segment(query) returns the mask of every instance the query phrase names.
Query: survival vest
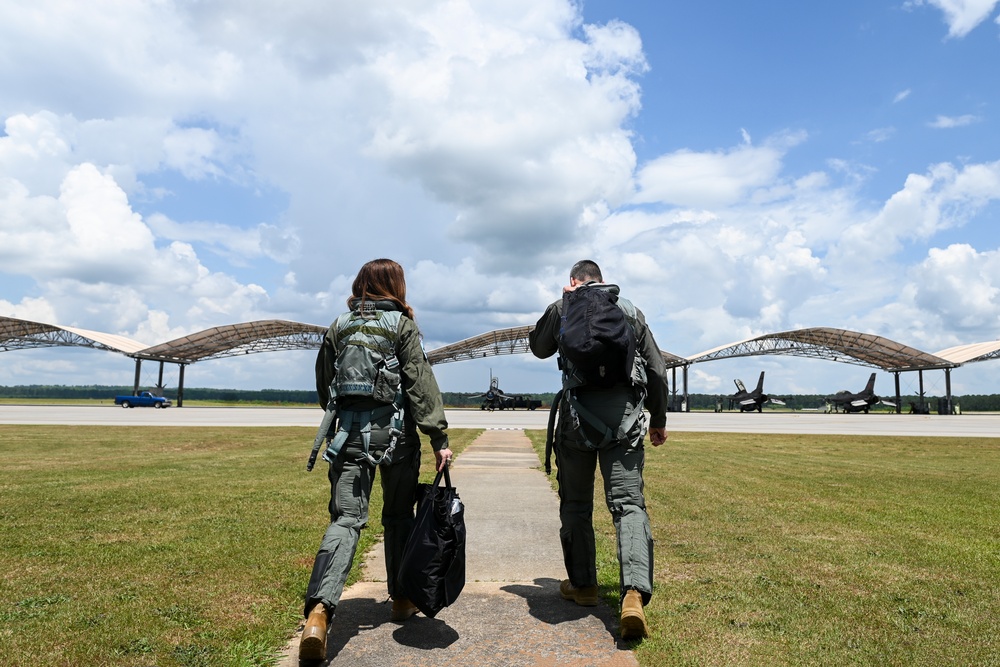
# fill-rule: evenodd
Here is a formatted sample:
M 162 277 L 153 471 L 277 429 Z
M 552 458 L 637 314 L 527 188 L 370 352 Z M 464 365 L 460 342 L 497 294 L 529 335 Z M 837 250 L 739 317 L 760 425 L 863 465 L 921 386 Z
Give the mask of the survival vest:
M 361 309 L 345 313 L 338 318 L 335 325 L 336 345 L 339 351 L 331 394 L 340 397 L 370 397 L 381 403 L 393 403 L 400 386 L 399 364 L 395 354 L 401 312 L 393 310 L 379 310 L 367 301 Z
M 363 302 L 359 307 L 338 317 L 333 327 L 338 351 L 327 410 L 316 437 L 307 470 L 311 469 L 323 439 L 328 443 L 322 459 L 332 462 L 346 441 L 353 426 L 357 424 L 361 434 L 366 458 L 375 466 L 390 460 L 403 426 L 403 396 L 399 363 L 395 353 L 401 312 L 394 310 L 381 310 L 372 302 Z M 381 457 L 375 458 L 369 452 L 372 423 L 391 413 L 389 445 Z M 378 405 L 369 409 L 348 409 L 338 401 L 342 397 L 372 398 Z M 328 436 L 335 421 L 337 426 L 334 437 Z

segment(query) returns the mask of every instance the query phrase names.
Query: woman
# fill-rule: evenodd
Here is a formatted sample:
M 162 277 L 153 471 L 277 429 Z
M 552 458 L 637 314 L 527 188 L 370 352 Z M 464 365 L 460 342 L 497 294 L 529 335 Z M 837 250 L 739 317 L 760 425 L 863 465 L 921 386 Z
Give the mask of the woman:
M 382 516 L 388 589 L 393 600 L 391 620 L 404 621 L 418 611 L 399 591 L 398 570 L 405 545 L 414 522 L 415 492 L 420 464 L 420 445 L 417 429 L 429 437 L 439 472 L 451 459 L 440 390 L 424 352 L 412 308 L 407 304 L 403 268 L 390 259 L 376 259 L 365 264 L 357 274 L 347 303 L 349 310 L 330 325 L 316 361 L 316 378 L 320 404 L 326 408 L 332 398 L 337 409 L 337 430 L 328 434 L 331 439 L 323 458 L 328 461 L 331 487 L 330 522 L 315 561 L 305 600 L 306 623 L 300 645 L 300 659 L 325 659 L 327 627 L 342 594 L 360 535 L 368 520 L 368 505 L 376 468 L 381 469 L 381 484 L 384 496 Z

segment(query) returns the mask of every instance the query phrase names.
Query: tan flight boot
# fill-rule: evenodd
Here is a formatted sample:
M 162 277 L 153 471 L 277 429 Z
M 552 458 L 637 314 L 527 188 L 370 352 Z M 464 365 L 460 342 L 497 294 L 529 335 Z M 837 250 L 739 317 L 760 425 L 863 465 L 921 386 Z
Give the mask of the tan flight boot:
M 622 640 L 630 640 L 644 638 L 649 636 L 649 630 L 646 622 L 641 594 L 638 590 L 630 589 L 626 593 L 621 605 L 620 632 Z
M 308 615 L 299 646 L 299 659 L 304 660 L 322 660 L 326 658 L 326 644 L 329 616 L 324 604 L 320 602 L 315 604 Z
M 408 598 L 401 597 L 393 600 L 390 619 L 394 622 L 400 622 L 408 619 L 417 613 L 418 609 Z
M 577 588 L 567 579 L 562 581 L 560 585 L 560 593 L 563 599 L 570 600 L 581 606 L 587 606 L 589 607 L 598 605 L 598 586 L 588 586 Z

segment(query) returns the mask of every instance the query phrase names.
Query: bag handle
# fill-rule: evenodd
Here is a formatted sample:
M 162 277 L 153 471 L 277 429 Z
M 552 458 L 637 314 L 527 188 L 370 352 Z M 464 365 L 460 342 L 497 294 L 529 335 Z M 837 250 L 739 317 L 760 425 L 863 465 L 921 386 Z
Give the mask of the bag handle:
M 442 470 L 438 472 L 433 483 L 433 487 L 438 487 L 443 475 L 445 482 L 446 488 L 453 488 L 450 478 L 449 469 L 450 465 L 446 464 Z

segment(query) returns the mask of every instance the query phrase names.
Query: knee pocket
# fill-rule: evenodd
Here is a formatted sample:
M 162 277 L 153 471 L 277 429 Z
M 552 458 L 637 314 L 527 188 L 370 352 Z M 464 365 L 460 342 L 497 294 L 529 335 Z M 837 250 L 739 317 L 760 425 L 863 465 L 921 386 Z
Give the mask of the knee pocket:
M 339 515 L 333 523 L 337 526 L 350 529 L 361 530 L 366 526 L 367 521 L 363 521 L 358 517 L 346 515 Z

